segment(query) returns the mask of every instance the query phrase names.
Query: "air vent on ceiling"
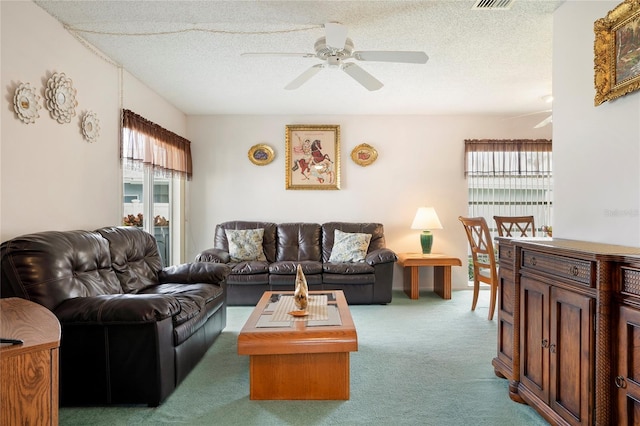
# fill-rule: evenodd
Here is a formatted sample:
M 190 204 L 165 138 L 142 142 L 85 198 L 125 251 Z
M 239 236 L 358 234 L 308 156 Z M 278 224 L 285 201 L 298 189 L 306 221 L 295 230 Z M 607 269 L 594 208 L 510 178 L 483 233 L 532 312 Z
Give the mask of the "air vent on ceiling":
M 490 10 L 506 10 L 510 9 L 513 4 L 515 0 L 477 0 L 471 9 Z

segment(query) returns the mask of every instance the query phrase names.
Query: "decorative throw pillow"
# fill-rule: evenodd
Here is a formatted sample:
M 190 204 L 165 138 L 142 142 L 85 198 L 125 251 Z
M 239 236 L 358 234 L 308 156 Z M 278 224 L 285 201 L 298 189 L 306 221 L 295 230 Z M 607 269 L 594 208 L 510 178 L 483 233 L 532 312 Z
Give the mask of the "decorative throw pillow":
M 266 261 L 262 246 L 264 231 L 263 227 L 258 229 L 238 230 L 225 230 L 226 236 L 228 241 L 230 260 L 233 262 L 249 261 L 253 260 Z
M 346 233 L 336 229 L 334 236 L 334 243 L 329 260 L 332 263 L 359 262 L 363 262 L 367 253 L 372 234 L 354 233 Z

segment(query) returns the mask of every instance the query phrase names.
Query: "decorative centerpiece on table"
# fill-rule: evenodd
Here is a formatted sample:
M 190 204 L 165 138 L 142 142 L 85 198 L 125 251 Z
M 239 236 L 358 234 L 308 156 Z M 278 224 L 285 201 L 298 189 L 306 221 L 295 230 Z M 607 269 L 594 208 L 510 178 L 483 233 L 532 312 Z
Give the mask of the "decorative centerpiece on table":
M 300 264 L 298 264 L 295 284 L 294 297 L 294 302 L 296 307 L 300 310 L 306 310 L 308 303 L 308 292 L 309 292 L 307 283 L 306 278 L 303 272 Z

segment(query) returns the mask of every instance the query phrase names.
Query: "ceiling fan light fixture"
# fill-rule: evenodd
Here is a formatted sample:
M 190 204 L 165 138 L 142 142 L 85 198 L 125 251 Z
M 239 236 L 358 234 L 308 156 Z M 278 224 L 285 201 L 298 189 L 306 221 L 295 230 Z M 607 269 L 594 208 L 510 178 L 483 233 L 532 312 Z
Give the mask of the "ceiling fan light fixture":
M 341 57 L 333 55 L 327 58 L 327 63 L 330 68 L 336 68 L 340 67 L 343 62 Z

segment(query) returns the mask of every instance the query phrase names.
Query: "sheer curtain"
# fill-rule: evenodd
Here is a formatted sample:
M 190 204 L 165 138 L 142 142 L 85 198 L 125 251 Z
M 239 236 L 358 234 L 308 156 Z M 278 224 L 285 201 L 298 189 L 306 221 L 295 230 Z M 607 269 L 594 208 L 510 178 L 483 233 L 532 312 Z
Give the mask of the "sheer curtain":
M 192 176 L 192 163 L 190 141 L 124 108 L 122 112 L 122 122 L 123 128 L 121 144 L 121 156 L 124 167 L 135 170 L 145 166 L 154 169 L 154 174 L 167 177 L 182 177 L 190 180 Z

